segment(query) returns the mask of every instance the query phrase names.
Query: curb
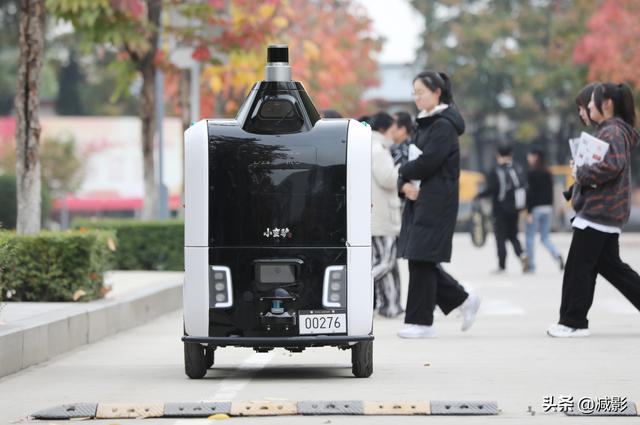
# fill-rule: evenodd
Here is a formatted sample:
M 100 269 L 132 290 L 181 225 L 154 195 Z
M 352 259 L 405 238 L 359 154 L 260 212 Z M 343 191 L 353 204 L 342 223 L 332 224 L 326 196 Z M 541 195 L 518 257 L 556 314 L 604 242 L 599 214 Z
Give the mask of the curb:
M 45 361 L 83 345 L 92 343 L 121 331 L 144 324 L 159 316 L 182 308 L 182 283 L 174 282 L 157 283 L 152 286 L 127 293 L 114 299 L 102 299 L 84 304 L 70 303 L 69 307 L 20 321 L 5 329 L 0 329 L 0 378 Z
M 498 402 L 490 401 L 365 401 L 356 400 L 328 401 L 285 401 L 215 402 L 149 403 L 131 404 L 121 403 L 79 403 L 63 405 L 41 410 L 29 416 L 34 419 L 52 420 L 57 419 L 75 419 L 170 418 L 219 418 L 257 416 L 326 415 L 408 416 L 445 415 L 457 416 L 482 415 L 499 415 Z

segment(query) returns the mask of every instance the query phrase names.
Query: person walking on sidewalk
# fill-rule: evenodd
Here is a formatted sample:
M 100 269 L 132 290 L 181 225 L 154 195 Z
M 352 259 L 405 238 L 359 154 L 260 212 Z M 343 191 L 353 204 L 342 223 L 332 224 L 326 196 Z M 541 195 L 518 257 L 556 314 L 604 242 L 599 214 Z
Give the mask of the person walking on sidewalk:
M 506 241 L 511 242 L 514 250 L 521 262 L 523 271 L 528 271 L 528 259 L 521 246 L 518 236 L 518 227 L 520 212 L 526 205 L 526 195 L 523 175 L 513 166 L 512 147 L 510 143 L 500 143 L 497 148 L 497 165 L 488 176 L 486 188 L 476 195 L 476 199 L 490 197 L 492 201 L 492 210 L 498 259 L 498 268 L 495 273 L 503 273 L 506 269 L 506 260 L 507 256 Z
M 397 237 L 400 230 L 401 218 L 401 201 L 397 194 L 396 186 L 398 177 L 398 171 L 391 156 L 390 149 L 393 143 L 392 137 L 394 120 L 388 113 L 380 111 L 371 118 L 372 138 L 372 213 L 371 222 L 373 255 L 372 270 L 376 303 L 379 314 L 386 317 L 396 317 L 403 312 L 401 301 L 401 285 L 397 259 Z
M 544 151 L 539 148 L 533 148 L 527 156 L 529 167 L 529 171 L 527 175 L 527 209 L 526 240 L 526 250 L 528 258 L 528 273 L 534 273 L 536 268 L 535 259 L 535 235 L 539 233 L 543 244 L 558 264 L 560 270 L 563 270 L 564 264 L 562 257 L 555 246 L 551 241 L 549 237 L 553 212 L 553 177 L 546 164 L 546 156 Z
M 602 83 L 595 86 L 589 106 L 590 118 L 598 124 L 596 137 L 609 144 L 609 149 L 601 162 L 577 167 L 575 178 L 581 190 L 575 191 L 572 202 L 576 215 L 572 223 L 573 235 L 564 273 L 559 321 L 547 329 L 548 335 L 554 337 L 585 337 L 590 335 L 587 316 L 593 301 L 597 274 L 601 275 L 625 296 L 636 308 L 640 311 L 640 275 L 620 259 L 619 238 L 622 227 L 628 220 L 630 214 L 631 152 L 638 144 L 640 135 L 634 127 L 636 119 L 632 92 L 626 84 Z
M 436 303 L 445 314 L 459 308 L 463 318 L 462 331 L 468 330 L 473 323 L 481 301 L 476 295 L 468 294 L 461 285 L 443 271 L 438 263 L 451 261 L 452 239 L 457 217 L 460 167 L 459 136 L 464 133 L 465 124 L 454 103 L 450 79 L 446 74 L 432 71 L 423 71 L 413 80 L 414 100 L 420 112 L 417 119 L 417 132 L 413 141 L 421 153 L 416 159 L 407 162 L 399 168 L 398 190 L 407 200 L 403 213 L 402 225 L 398 245 L 398 255 L 409 260 L 409 285 L 404 328 L 397 333 L 402 338 L 431 338 L 437 336 L 432 321 Z M 418 186 L 412 181 L 420 181 Z

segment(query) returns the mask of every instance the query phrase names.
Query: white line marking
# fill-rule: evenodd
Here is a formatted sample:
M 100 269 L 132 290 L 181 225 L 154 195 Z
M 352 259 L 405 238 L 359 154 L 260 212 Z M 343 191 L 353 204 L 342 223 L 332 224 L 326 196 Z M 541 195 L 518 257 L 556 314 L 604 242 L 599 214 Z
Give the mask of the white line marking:
M 208 400 L 202 400 L 205 401 L 232 401 L 240 391 L 251 381 L 251 377 L 244 379 L 239 379 L 227 378 L 222 381 L 216 393 Z M 244 361 L 238 368 L 238 370 L 253 370 L 255 373 L 265 367 L 271 360 L 273 356 L 272 352 L 267 353 L 255 353 Z

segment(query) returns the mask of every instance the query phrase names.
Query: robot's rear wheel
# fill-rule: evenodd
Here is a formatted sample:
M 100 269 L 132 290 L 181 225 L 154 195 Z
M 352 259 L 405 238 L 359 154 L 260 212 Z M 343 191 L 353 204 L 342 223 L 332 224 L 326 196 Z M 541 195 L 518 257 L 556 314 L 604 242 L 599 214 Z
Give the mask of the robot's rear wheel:
M 213 366 L 214 362 L 214 356 L 215 348 L 212 348 L 208 347 L 204 350 L 206 350 L 205 357 L 207 368 L 208 369 L 209 369 Z
M 363 341 L 355 344 L 351 347 L 352 353 L 352 372 L 355 377 L 362 378 L 368 378 L 373 372 L 373 341 Z
M 184 342 L 184 354 L 185 372 L 188 377 L 192 379 L 200 379 L 204 377 L 209 366 L 208 364 L 209 358 L 208 353 L 208 349 L 199 344 L 193 343 L 188 343 Z M 210 361 L 213 365 L 213 352 L 211 349 Z

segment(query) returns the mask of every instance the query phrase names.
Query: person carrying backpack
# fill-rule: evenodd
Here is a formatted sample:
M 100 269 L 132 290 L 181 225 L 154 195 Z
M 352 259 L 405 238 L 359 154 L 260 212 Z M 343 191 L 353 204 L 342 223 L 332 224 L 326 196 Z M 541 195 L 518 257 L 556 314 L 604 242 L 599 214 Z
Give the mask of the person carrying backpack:
M 514 167 L 512 159 L 512 146 L 508 144 L 499 144 L 497 150 L 497 165 L 488 176 L 486 188 L 478 194 L 475 198 L 486 198 L 490 197 L 492 201 L 494 221 L 494 229 L 499 265 L 495 273 L 503 273 L 506 269 L 506 240 L 510 241 L 516 254 L 521 261 L 523 272 L 528 271 L 528 260 L 518 239 L 518 224 L 520 212 L 526 208 L 526 197 L 525 180 L 520 172 Z

